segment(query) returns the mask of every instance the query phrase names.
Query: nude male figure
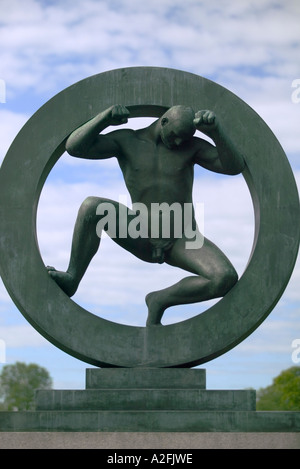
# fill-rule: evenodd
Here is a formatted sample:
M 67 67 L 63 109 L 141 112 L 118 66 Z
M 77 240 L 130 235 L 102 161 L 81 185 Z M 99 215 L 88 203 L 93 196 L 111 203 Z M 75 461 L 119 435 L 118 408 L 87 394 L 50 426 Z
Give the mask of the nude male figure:
M 104 159 L 116 156 L 133 203 L 143 203 L 148 209 L 148 215 L 151 222 L 151 203 L 167 203 L 169 207 L 174 203 L 179 203 L 183 207 L 187 204 L 192 204 L 193 169 L 196 164 L 215 172 L 231 175 L 240 174 L 244 168 L 244 159 L 224 133 L 216 116 L 212 111 L 205 110 L 196 112 L 185 106 L 173 106 L 149 126 L 140 130 L 118 129 L 103 135 L 102 131 L 109 126 L 126 123 L 130 113 L 123 105 L 114 105 L 99 114 L 71 134 L 66 143 L 66 150 L 71 156 L 90 159 Z M 238 279 L 236 271 L 224 253 L 205 237 L 201 246 L 187 249 L 187 238 L 183 229 L 182 236 L 174 235 L 175 228 L 171 220 L 170 234 L 166 238 L 160 233 L 157 238 L 146 237 L 118 236 L 118 230 L 113 240 L 122 247 L 144 261 L 152 263 L 166 263 L 180 268 L 192 274 L 173 285 L 164 289 L 150 293 L 145 297 L 148 308 L 147 326 L 160 325 L 162 316 L 166 308 L 177 305 L 195 303 L 224 296 L 235 284 Z M 88 197 L 80 207 L 74 230 L 70 262 L 66 272 L 57 271 L 52 267 L 48 267 L 49 274 L 69 296 L 73 296 L 92 258 L 98 250 L 101 237 L 95 229 L 102 216 L 96 213 L 100 203 L 111 203 L 119 215 L 120 204 L 114 201 L 97 197 Z M 197 129 L 212 138 L 215 145 L 193 135 Z M 137 214 L 128 210 L 128 224 Z M 192 229 L 197 230 L 195 219 L 192 219 Z

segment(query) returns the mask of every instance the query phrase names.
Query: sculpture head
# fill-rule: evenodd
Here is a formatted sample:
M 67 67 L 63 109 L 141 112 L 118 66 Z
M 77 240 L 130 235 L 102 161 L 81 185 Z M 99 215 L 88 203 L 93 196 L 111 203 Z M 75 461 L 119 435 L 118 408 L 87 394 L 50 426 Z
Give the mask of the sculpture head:
M 176 148 L 180 145 L 185 141 L 189 140 L 195 134 L 196 128 L 193 121 L 195 117 L 195 113 L 191 107 L 180 105 L 171 107 L 168 111 L 166 111 L 160 119 L 160 135 L 163 142 L 166 147 L 170 149 Z

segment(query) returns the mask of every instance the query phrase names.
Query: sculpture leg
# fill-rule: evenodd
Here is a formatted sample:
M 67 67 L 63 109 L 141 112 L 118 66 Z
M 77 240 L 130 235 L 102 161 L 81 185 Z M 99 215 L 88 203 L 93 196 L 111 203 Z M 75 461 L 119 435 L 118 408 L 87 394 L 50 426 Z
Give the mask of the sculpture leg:
M 136 217 L 136 213 L 131 211 L 125 206 L 112 200 L 96 197 L 88 197 L 82 204 L 79 210 L 74 229 L 69 265 L 66 272 L 58 271 L 52 267 L 47 267 L 49 274 L 69 297 L 74 295 L 85 272 L 92 259 L 98 250 L 101 238 L 101 233 L 104 228 L 107 233 L 116 243 L 142 260 L 149 262 L 153 262 L 152 257 L 152 246 L 147 239 L 139 237 L 132 238 L 128 233 L 128 228 L 133 218 Z M 108 211 L 110 215 L 106 215 Z M 120 230 L 120 223 L 122 226 Z
M 234 285 L 238 279 L 237 273 L 230 262 L 220 249 L 207 239 L 204 239 L 204 243 L 202 247 L 198 249 L 186 249 L 186 238 L 180 238 L 175 243 L 173 247 L 166 255 L 166 263 L 183 269 L 195 275 L 186 277 L 174 285 L 159 291 L 149 293 L 146 298 L 146 302 L 148 307 L 148 314 L 147 325 L 159 325 L 164 312 L 169 307 L 184 304 L 188 304 L 200 302 L 224 296 Z
M 100 239 L 96 232 L 96 225 L 100 217 L 96 215 L 96 208 L 103 199 L 96 197 L 88 197 L 82 204 L 79 210 L 75 224 L 72 242 L 71 254 L 68 268 L 66 272 L 58 271 L 51 267 L 47 267 L 48 271 L 50 275 L 62 289 L 70 297 L 74 295 L 83 276 L 90 262 L 96 253 L 99 247 Z

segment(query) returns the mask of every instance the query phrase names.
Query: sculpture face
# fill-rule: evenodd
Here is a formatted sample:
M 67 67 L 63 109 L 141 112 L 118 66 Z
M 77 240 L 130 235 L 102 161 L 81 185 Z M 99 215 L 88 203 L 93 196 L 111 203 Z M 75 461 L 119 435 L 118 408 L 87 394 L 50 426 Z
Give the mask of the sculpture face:
M 183 125 L 179 125 L 175 126 L 170 123 L 168 125 L 162 126 L 160 135 L 162 140 L 162 141 L 167 148 L 172 149 L 173 149 L 179 146 L 185 141 L 189 140 L 189 139 L 193 136 L 188 134 L 187 130 Z
M 167 111 L 161 118 L 161 127 L 160 134 L 162 141 L 167 148 L 173 149 L 181 145 L 184 141 L 188 141 L 194 134 L 196 129 L 193 122 L 194 117 L 194 113 L 192 109 L 184 106 L 174 106 Z

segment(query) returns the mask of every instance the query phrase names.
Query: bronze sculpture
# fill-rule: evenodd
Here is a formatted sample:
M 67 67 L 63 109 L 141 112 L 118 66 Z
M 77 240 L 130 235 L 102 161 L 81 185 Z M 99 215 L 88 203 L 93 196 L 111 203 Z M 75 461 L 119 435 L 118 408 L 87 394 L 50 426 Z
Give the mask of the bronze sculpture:
M 215 114 L 208 110 L 202 110 L 195 113 L 191 107 L 179 105 L 173 106 L 148 127 L 138 130 L 120 129 L 101 136 L 101 132 L 110 125 L 118 125 L 126 123 L 130 114 L 126 106 L 114 105 L 105 110 L 73 132 L 66 142 L 66 149 L 70 155 L 81 158 L 96 159 L 117 158 L 134 207 L 145 207 L 145 216 L 149 228 L 146 236 L 131 234 L 129 225 L 137 216 L 137 212 L 123 207 L 117 202 L 99 197 L 88 197 L 83 203 L 79 211 L 74 231 L 70 262 L 66 272 L 57 271 L 52 267 L 48 267 L 49 274 L 69 296 L 73 296 L 92 258 L 98 250 L 102 231 L 99 227 L 99 222 L 109 204 L 113 207 L 113 212 L 117 217 L 117 225 L 113 231 L 103 223 L 102 227 L 117 244 L 144 261 L 164 263 L 177 267 L 194 274 L 167 288 L 146 295 L 148 310 L 147 326 L 158 325 L 166 308 L 177 305 L 199 302 L 224 296 L 235 284 L 239 278 L 231 263 L 218 247 L 201 235 L 196 225 L 192 200 L 193 168 L 195 164 L 215 172 L 232 175 L 241 173 L 244 168 L 244 159 L 233 143 L 223 132 Z M 177 203 L 183 210 L 179 211 L 179 216 L 168 219 L 167 235 L 164 234 L 164 209 L 168 210 Z M 150 231 L 154 220 L 153 205 L 162 206 L 155 237 Z M 126 215 L 126 234 L 120 235 L 120 213 L 121 209 Z M 215 146 L 203 139 L 193 136 L 197 129 L 213 139 Z M 188 205 L 192 207 L 190 220 L 185 217 L 184 210 Z M 187 231 L 193 234 L 194 246 L 187 237 Z
M 0 212 L 1 217 L 0 258 L 1 276 L 10 295 L 20 311 L 35 329 L 57 347 L 80 360 L 99 367 L 190 367 L 205 363 L 229 351 L 251 334 L 269 315 L 282 295 L 292 273 L 298 251 L 300 234 L 299 199 L 296 183 L 285 153 L 273 133 L 252 108 L 224 87 L 202 77 L 178 70 L 150 67 L 134 67 L 101 73 L 78 82 L 52 98 L 32 116 L 14 140 L 1 167 L 0 176 Z M 179 103 L 199 109 L 212 109 L 218 119 L 219 127 L 242 153 L 245 160 L 243 175 L 253 200 L 255 231 L 252 250 L 246 268 L 233 288 L 212 306 L 189 319 L 159 327 L 136 327 L 107 320 L 85 309 L 66 295 L 48 273 L 39 249 L 36 220 L 40 194 L 51 170 L 65 150 L 66 141 L 73 131 L 92 119 L 99 111 L 99 102 L 103 110 L 111 107 L 111 103 L 125 103 L 131 117 L 160 117 L 169 109 Z

